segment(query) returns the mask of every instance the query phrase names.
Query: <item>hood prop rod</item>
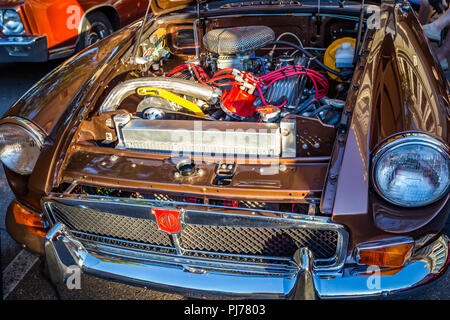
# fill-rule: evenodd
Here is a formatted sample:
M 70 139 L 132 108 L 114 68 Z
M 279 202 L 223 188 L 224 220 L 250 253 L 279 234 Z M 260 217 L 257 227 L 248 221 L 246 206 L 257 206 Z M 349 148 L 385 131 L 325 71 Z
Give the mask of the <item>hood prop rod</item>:
M 150 11 L 152 0 L 149 0 L 145 15 L 143 19 L 143 21 L 139 31 L 138 38 L 137 36 L 136 42 L 134 46 L 132 56 L 131 54 L 130 64 L 135 64 L 137 55 L 138 49 L 141 39 L 143 32 L 144 27 L 148 18 L 149 13 Z
M 358 56 L 358 52 L 360 48 L 360 44 L 362 31 L 362 28 L 364 16 L 364 4 L 365 6 L 364 0 L 362 0 L 361 4 L 361 8 L 359 20 L 357 38 L 355 48 L 355 52 L 353 60 L 353 65 L 356 66 Z

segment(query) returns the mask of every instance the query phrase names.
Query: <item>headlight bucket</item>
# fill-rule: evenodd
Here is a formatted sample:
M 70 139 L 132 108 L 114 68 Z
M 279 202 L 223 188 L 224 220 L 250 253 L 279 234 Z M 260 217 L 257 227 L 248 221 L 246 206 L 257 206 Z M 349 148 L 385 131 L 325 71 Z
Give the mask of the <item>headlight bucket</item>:
M 3 34 L 8 35 L 21 35 L 25 33 L 25 29 L 19 13 L 14 9 L 5 9 L 0 12 L 0 15 L 2 15 L 2 18 L 0 18 L 1 22 L 1 29 Z
M 427 134 L 419 133 L 404 133 L 389 139 L 378 147 L 372 158 L 372 166 L 371 175 L 373 187 L 382 198 L 393 204 L 404 207 L 418 207 L 427 205 L 438 200 L 448 193 L 450 182 L 449 174 L 450 168 L 450 153 L 448 147 L 442 142 Z
M 15 117 L 14 117 L 4 119 L 0 125 L 0 159 L 6 167 L 13 171 L 22 175 L 27 175 L 31 174 L 39 156 L 44 142 L 44 135 L 31 123 L 27 120 Z

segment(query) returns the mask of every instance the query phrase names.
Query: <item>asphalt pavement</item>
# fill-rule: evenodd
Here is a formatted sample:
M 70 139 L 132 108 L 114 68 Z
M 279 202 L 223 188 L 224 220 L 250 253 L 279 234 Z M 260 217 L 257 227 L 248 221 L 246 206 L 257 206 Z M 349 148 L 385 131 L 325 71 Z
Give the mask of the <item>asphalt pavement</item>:
M 49 280 L 44 270 L 44 262 L 42 258 L 36 258 L 37 262 L 24 272 L 14 275 L 16 282 L 6 297 L 7 300 L 55 300 L 59 299 L 68 300 L 171 300 L 186 299 L 182 296 L 168 294 L 116 283 L 111 282 L 85 275 L 81 277 L 81 289 L 68 289 L 64 286 L 54 286 Z M 45 63 L 0 64 L 0 116 L 4 114 L 16 100 L 22 96 L 27 90 L 47 73 L 57 66 L 62 61 L 53 61 Z M 1 167 L 0 172 L 0 221 L 1 243 L 1 254 L 0 259 L 3 278 L 7 272 L 13 267 L 23 253 L 23 249 L 7 234 L 5 227 L 5 213 L 10 201 L 14 198 L 5 178 L 3 169 Z M 435 283 L 417 293 L 416 292 L 399 297 L 383 297 L 377 299 L 402 299 L 437 300 L 450 298 L 450 275 L 448 274 Z M 447 224 L 447 234 L 450 234 L 449 224 Z

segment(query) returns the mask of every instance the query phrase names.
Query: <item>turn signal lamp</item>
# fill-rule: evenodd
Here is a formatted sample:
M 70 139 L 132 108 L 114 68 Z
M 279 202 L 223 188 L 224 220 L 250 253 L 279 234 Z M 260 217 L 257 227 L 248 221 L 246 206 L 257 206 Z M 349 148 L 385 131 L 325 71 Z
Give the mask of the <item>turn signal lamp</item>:
M 356 261 L 358 264 L 369 265 L 374 265 L 382 267 L 401 267 L 411 256 L 413 252 L 414 244 L 413 240 L 409 238 L 397 238 L 393 239 L 369 242 L 360 244 L 356 249 Z
M 15 221 L 19 224 L 27 226 L 28 232 L 41 236 L 45 236 L 46 232 L 42 229 L 46 228 L 45 224 L 42 220 L 40 214 L 29 209 L 23 206 L 17 202 L 13 202 L 13 206 L 12 208 Z
M 34 234 L 43 238 L 45 238 L 47 234 L 47 230 L 46 232 L 44 229 L 32 227 L 27 227 L 28 232 Z

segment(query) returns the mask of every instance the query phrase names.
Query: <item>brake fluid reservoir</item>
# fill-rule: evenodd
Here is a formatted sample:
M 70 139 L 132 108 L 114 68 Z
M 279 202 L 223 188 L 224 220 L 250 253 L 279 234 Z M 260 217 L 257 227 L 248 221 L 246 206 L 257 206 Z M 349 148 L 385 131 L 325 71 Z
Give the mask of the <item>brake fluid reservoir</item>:
M 348 52 L 352 51 L 353 52 L 356 45 L 356 39 L 349 37 L 343 37 L 345 38 L 340 38 L 332 42 L 326 50 L 324 56 L 323 60 L 325 65 L 330 68 L 336 71 L 340 72 L 342 68 L 346 67 L 338 65 L 343 62 L 345 64 L 350 62 L 350 67 L 352 67 L 353 57 L 352 53 L 351 61 L 348 57 Z M 343 81 L 337 76 L 329 72 L 328 73 L 329 77 L 338 81 Z M 344 45 L 344 51 L 338 53 L 338 49 L 342 50 L 342 45 L 345 43 L 349 43 L 351 48 L 346 47 L 349 45 Z M 339 62 L 338 63 L 337 58 L 340 58 Z M 341 54 L 344 53 L 344 55 Z M 343 58 L 343 60 L 340 59 Z
M 356 50 L 352 46 L 350 42 L 343 42 L 339 48 L 337 48 L 335 55 L 336 63 L 336 67 L 339 68 L 351 68 L 353 65 L 354 51 Z

